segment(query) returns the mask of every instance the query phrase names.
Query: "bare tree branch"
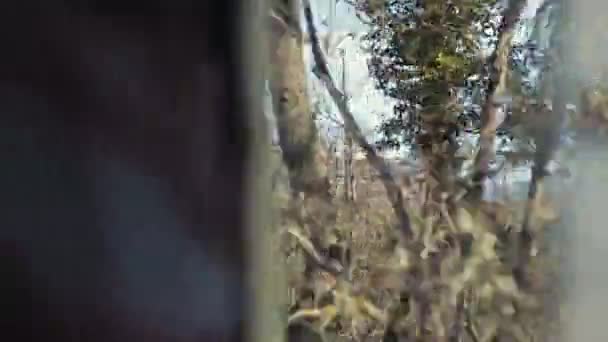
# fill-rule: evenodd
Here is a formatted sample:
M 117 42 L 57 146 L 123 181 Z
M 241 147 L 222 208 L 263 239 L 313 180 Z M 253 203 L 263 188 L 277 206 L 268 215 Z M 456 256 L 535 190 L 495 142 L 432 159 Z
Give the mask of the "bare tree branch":
M 355 142 L 365 151 L 367 160 L 381 175 L 381 179 L 386 190 L 394 211 L 399 221 L 401 231 L 407 237 L 412 237 L 412 232 L 409 216 L 405 209 L 403 197 L 399 187 L 394 179 L 386 162 L 382 157 L 377 154 L 373 146 L 367 141 L 348 106 L 347 99 L 344 95 L 337 87 L 331 76 L 326 59 L 322 51 L 313 20 L 313 16 L 309 0 L 302 0 L 306 22 L 307 30 L 311 39 L 311 46 L 315 65 L 313 71 L 318 78 L 322 81 L 339 110 L 344 121 L 345 128 L 352 136 Z
M 482 109 L 481 117 L 482 125 L 480 133 L 480 149 L 476 159 L 476 181 L 483 181 L 488 175 L 491 160 L 494 158 L 494 143 L 496 134 L 496 130 L 505 117 L 501 118 L 497 115 L 497 96 L 507 87 L 508 63 L 508 58 L 514 26 L 518 20 L 526 2 L 525 0 L 510 0 L 504 13 L 498 31 L 498 43 L 491 55 L 487 58 L 486 65 L 490 68 L 489 85 L 485 102 Z
M 306 253 L 307 257 L 316 265 L 322 269 L 330 273 L 335 276 L 339 275 L 344 271 L 344 267 L 336 261 L 326 257 L 319 252 L 317 250 L 313 243 L 295 228 L 291 227 L 286 231 L 298 240 L 297 241 L 302 248 Z
M 335 124 L 336 126 L 341 128 L 344 127 L 344 123 L 339 120 L 339 119 L 328 113 L 326 113 L 322 112 L 318 114 L 318 117 L 326 120 Z

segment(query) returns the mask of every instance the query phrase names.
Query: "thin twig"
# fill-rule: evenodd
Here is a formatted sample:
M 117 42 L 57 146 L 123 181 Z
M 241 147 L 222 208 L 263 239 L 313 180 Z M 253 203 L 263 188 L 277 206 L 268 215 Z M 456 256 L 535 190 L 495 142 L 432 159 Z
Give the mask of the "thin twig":
M 344 127 L 344 123 L 340 121 L 336 118 L 326 113 L 318 113 L 319 117 L 327 120 L 337 125 L 337 127 L 343 128 Z
M 464 311 L 465 315 L 465 330 L 468 334 L 470 338 L 473 342 L 480 342 L 479 335 L 475 326 L 474 323 L 470 310 L 466 307 Z
M 316 249 L 311 241 L 300 233 L 296 228 L 291 227 L 287 229 L 288 233 L 295 237 L 299 244 L 313 262 L 322 269 L 330 273 L 335 276 L 339 275 L 344 271 L 344 267 L 342 265 L 335 261 L 325 257 L 320 253 Z
M 302 0 L 307 28 L 311 41 L 311 47 L 315 65 L 313 71 L 318 78 L 322 81 L 339 110 L 344 121 L 345 129 L 350 133 L 354 140 L 364 151 L 367 159 L 370 163 L 379 173 L 392 205 L 394 211 L 399 221 L 401 230 L 406 237 L 412 237 L 412 231 L 409 216 L 405 209 L 404 204 L 403 196 L 385 160 L 377 154 L 373 146 L 367 141 L 348 106 L 346 97 L 337 87 L 331 76 L 326 59 L 322 51 L 313 20 L 313 16 L 309 0 Z
M 289 317 L 288 318 L 288 325 L 290 325 L 297 321 L 304 319 L 311 318 L 317 319 L 320 318 L 321 314 L 321 310 L 317 309 L 303 309 L 296 312 Z

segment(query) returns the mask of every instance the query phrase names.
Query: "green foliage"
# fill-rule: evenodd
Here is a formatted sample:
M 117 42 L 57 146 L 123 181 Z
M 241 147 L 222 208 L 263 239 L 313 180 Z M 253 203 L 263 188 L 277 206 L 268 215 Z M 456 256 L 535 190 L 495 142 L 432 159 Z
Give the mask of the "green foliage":
M 404 137 L 408 143 L 424 125 L 426 130 L 452 122 L 461 114 L 465 114 L 462 108 L 453 105 L 456 99 L 456 91 L 470 85 L 468 79 L 483 72 L 480 41 L 496 30 L 492 21 L 497 0 L 460 0 L 392 1 L 358 0 L 357 8 L 371 18 L 372 28 L 367 40 L 372 56 L 369 65 L 370 71 L 380 89 L 387 95 L 398 101 L 393 116 L 389 117 L 380 128 L 388 138 L 385 143 L 395 143 L 395 137 Z

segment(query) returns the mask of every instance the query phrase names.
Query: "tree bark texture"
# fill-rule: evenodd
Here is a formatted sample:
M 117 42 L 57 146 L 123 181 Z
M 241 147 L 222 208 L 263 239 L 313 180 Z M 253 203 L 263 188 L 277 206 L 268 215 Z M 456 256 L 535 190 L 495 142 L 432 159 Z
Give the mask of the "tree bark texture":
M 285 162 L 290 174 L 291 187 L 296 192 L 314 193 L 325 198 L 329 193 L 329 184 L 327 176 L 326 153 L 323 149 L 318 138 L 318 134 L 311 110 L 311 103 L 307 88 L 307 69 L 304 62 L 303 47 L 303 37 L 298 22 L 300 8 L 297 1 L 289 1 L 287 7 L 290 11 L 286 17 L 272 17 L 270 40 L 270 64 L 269 71 L 270 87 L 273 100 L 273 105 L 278 127 L 280 144 Z
M 501 118 L 498 114 L 496 100 L 499 95 L 506 95 L 508 84 L 509 67 L 508 58 L 511 47 L 511 41 L 514 33 L 513 29 L 519 18 L 526 3 L 526 0 L 510 0 L 503 14 L 503 18 L 499 27 L 498 40 L 498 44 L 495 50 L 488 59 L 487 64 L 490 69 L 490 83 L 486 99 L 482 109 L 481 117 L 480 148 L 476 159 L 477 181 L 483 181 L 490 171 L 490 163 L 494 159 L 495 155 L 494 147 L 496 134 L 496 130 L 502 123 L 504 119 L 504 113 Z

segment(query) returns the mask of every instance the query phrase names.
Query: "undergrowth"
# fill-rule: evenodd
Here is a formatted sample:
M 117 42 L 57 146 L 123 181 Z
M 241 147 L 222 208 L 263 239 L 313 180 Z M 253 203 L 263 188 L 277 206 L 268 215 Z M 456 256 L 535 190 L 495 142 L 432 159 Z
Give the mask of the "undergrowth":
M 554 341 L 559 332 L 561 295 L 557 286 L 558 256 L 544 233 L 558 218 L 557 209 L 541 195 L 533 204 L 537 210 L 531 226 L 534 232 L 531 255 L 522 262 L 516 241 L 520 231 L 525 202 L 488 203 L 471 201 L 465 197 L 455 200 L 453 194 L 437 191 L 437 181 L 425 170 L 406 176 L 401 185 L 413 232 L 409 239 L 396 229 L 394 215 L 379 180 L 359 165 L 358 173 L 369 175 L 362 178 L 358 189 L 359 197 L 356 202 L 346 202 L 336 194 L 332 204 L 337 214 L 332 223 L 302 219 L 314 213 L 304 195 L 290 197 L 286 186 L 278 187 L 274 197 L 278 212 L 276 224 L 277 242 L 286 268 L 288 289 L 285 293 L 288 306 L 288 325 L 313 330 L 322 341 Z

